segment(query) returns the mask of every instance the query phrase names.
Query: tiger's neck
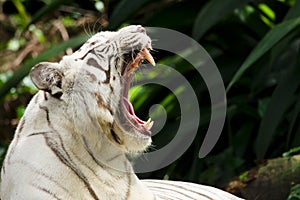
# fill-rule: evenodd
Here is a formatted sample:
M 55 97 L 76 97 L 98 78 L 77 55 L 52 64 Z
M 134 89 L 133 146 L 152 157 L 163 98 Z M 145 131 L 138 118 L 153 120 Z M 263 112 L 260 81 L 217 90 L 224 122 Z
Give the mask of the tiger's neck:
M 65 165 L 69 167 L 91 186 L 97 196 L 108 196 L 108 199 L 119 199 L 119 197 L 112 198 L 113 195 L 120 194 L 120 196 L 125 196 L 129 199 L 152 199 L 154 198 L 150 191 L 139 181 L 134 172 L 130 162 L 127 158 L 125 152 L 111 143 L 103 133 L 101 128 L 97 123 L 93 123 L 93 119 L 87 119 L 86 114 L 81 120 L 79 114 L 78 116 L 77 122 L 64 121 L 56 116 L 69 115 L 75 112 L 83 113 L 83 111 L 75 110 L 68 110 L 68 106 L 64 107 L 62 106 L 58 109 L 53 108 L 58 105 L 54 98 L 52 104 L 50 98 L 47 102 L 48 111 L 43 109 L 43 103 L 38 104 L 41 112 L 35 117 L 40 119 L 42 118 L 46 121 L 40 124 L 47 124 L 43 131 L 39 130 L 36 131 L 41 133 L 48 132 L 43 136 L 46 138 L 46 142 L 50 149 L 55 147 L 56 151 L 63 152 L 55 156 L 64 161 Z M 39 98 L 44 98 L 42 91 Z M 55 114 L 51 113 L 51 109 L 55 111 Z M 70 126 L 70 124 L 76 124 L 76 126 Z M 46 114 L 46 118 L 42 116 Z M 34 120 L 38 119 L 30 119 Z

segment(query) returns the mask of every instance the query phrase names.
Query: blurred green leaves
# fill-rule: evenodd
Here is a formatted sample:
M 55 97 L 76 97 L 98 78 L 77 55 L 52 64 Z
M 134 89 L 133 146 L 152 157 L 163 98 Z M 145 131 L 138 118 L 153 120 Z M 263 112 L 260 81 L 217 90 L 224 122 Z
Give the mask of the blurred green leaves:
M 60 53 L 64 51 L 68 48 L 75 48 L 82 44 L 83 43 L 88 39 L 87 35 L 84 34 L 71 39 L 69 39 L 69 40 L 53 46 L 39 55 L 38 57 L 31 59 L 25 62 L 18 71 L 14 73 L 12 77 L 0 88 L 0 98 L 4 98 L 4 97 L 10 90 L 12 88 L 16 87 L 19 82 L 27 75 L 32 67 L 40 62 L 49 60 L 50 59 L 56 56 Z
M 300 71 L 300 63 L 298 62 L 291 66 L 290 67 L 285 75 L 279 83 L 271 97 L 271 98 L 261 122 L 260 127 L 258 131 L 256 145 L 256 154 L 258 158 L 262 158 L 265 156 L 266 152 L 269 147 L 274 134 L 279 124 L 282 120 L 287 109 L 294 104 L 295 96 L 294 96 L 297 89 L 300 85 L 300 81 L 299 77 Z M 299 56 L 299 54 L 296 55 Z
M 300 199 L 300 184 L 298 184 L 294 185 L 291 189 L 291 192 L 287 200 L 291 200 Z
M 110 17 L 110 21 L 108 29 L 113 30 L 115 30 L 120 27 L 123 22 L 124 24 L 124 21 L 128 20 L 130 16 L 134 15 L 141 7 L 150 2 L 152 1 L 148 0 L 121 0 L 114 9 Z
M 24 38 L 14 38 L 10 40 L 7 44 L 7 49 L 14 51 L 16 51 L 20 49 L 26 42 Z
M 24 29 L 29 22 L 30 18 L 21 0 L 12 0 L 12 1 L 19 13 L 21 24 L 21 25 Z
M 300 23 L 300 18 L 296 18 L 296 19 L 287 20 L 278 25 L 271 29 L 257 45 L 250 54 L 241 66 L 232 79 L 227 88 L 228 92 L 232 86 L 236 83 L 246 70 L 250 67 L 260 58 L 268 51 L 273 47 L 290 32 L 295 30 L 299 27 Z
M 207 31 L 211 28 L 217 23 L 222 20 L 227 16 L 234 11 L 234 9 L 238 8 L 244 5 L 251 0 L 227 0 L 225 1 L 213 0 L 208 2 L 207 2 L 198 14 L 196 19 L 195 20 L 193 28 L 193 37 L 197 40 L 199 40 L 203 35 Z
M 67 4 L 73 1 L 71 0 L 51 0 L 50 2 L 43 7 L 36 13 L 32 16 L 32 20 L 26 25 L 28 26 L 37 22 L 43 17 L 57 10 L 61 6 L 64 4 Z

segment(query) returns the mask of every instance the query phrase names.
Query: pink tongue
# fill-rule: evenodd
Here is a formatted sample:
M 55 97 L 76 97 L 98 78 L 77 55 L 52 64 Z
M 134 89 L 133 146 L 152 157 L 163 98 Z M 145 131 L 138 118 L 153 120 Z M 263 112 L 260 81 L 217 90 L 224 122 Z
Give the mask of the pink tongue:
M 142 120 L 135 115 L 133 106 L 132 105 L 128 100 L 127 98 L 123 97 L 123 101 L 126 108 L 130 115 L 134 117 L 132 118 L 136 119 L 134 120 L 140 124 L 145 124 L 145 121 Z

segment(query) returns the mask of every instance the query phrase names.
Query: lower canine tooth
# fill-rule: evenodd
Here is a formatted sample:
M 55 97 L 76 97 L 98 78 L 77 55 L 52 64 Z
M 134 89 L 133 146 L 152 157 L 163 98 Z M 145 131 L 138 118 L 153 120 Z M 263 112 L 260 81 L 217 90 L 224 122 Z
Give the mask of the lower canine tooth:
M 143 124 L 148 126 L 150 124 L 151 120 L 151 118 L 150 118 L 144 123 L 146 124 Z
M 152 119 L 150 117 L 147 121 L 146 123 L 145 121 L 144 127 L 149 130 L 152 128 L 154 122 L 150 120 Z
M 154 121 L 151 121 L 149 125 L 148 126 L 149 131 L 152 127 L 154 123 Z

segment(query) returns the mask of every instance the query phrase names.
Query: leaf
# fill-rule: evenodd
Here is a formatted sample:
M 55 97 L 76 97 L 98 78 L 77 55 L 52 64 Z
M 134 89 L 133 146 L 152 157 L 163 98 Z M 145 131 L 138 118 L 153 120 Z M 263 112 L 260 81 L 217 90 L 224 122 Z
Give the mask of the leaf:
M 5 95 L 9 92 L 11 88 L 16 87 L 19 82 L 28 74 L 33 66 L 42 61 L 44 61 L 56 56 L 61 52 L 67 49 L 68 48 L 74 48 L 80 45 L 85 42 L 88 38 L 89 37 L 85 34 L 78 36 L 67 41 L 63 42 L 60 44 L 56 44 L 54 45 L 49 49 L 41 53 L 39 56 L 24 63 L 22 67 L 16 72 L 14 74 L 2 87 L 0 90 L 0 99 L 3 99 Z
M 198 13 L 200 8 L 202 8 L 201 3 L 200 3 L 196 1 L 182 1 L 177 3 L 171 4 L 167 6 L 162 6 L 157 10 L 150 15 L 146 21 L 147 26 L 162 27 L 177 30 L 182 30 L 191 29 L 192 26 Z
M 122 0 L 116 7 L 113 11 L 110 17 L 108 29 L 113 30 L 117 29 L 119 26 L 131 16 L 135 13 L 137 13 L 138 10 L 147 3 L 151 1 L 149 0 Z
M 50 3 L 46 5 L 42 8 L 33 16 L 31 21 L 30 22 L 27 26 L 27 29 L 29 25 L 32 24 L 36 23 L 38 21 L 44 16 L 55 11 L 63 4 L 70 2 L 72 0 L 52 0 L 54 1 L 50 1 Z
M 257 158 L 263 158 L 270 145 L 273 136 L 284 114 L 287 109 L 293 102 L 295 92 L 300 84 L 299 76 L 300 72 L 299 61 L 297 64 L 291 65 L 286 75 L 282 79 L 279 83 L 272 96 L 269 104 L 260 125 L 256 140 L 256 146 L 255 150 Z
M 299 13 L 300 7 L 300 1 L 298 0 L 299 1 L 295 1 L 295 3 L 289 10 L 284 19 L 285 20 L 296 18 L 300 16 L 300 11 Z
M 299 121 L 297 120 L 300 112 L 300 101 L 298 100 L 294 107 L 293 111 L 292 112 L 292 117 L 290 122 L 289 129 L 287 135 L 287 141 L 286 145 L 287 147 L 290 143 L 291 145 L 291 139 L 294 128 L 299 124 Z M 294 138 L 300 138 L 300 135 L 295 134 Z M 300 95 L 299 94 L 296 98 L 296 99 L 300 99 Z M 296 130 L 295 132 L 297 133 Z M 294 139 L 293 141 L 295 141 Z
M 300 147 L 296 147 L 291 149 L 287 152 L 285 152 L 281 155 L 284 157 L 289 157 L 293 155 L 298 154 L 300 151 Z
M 22 1 L 18 0 L 12 0 L 12 1 L 14 5 L 17 9 L 21 18 L 22 23 L 23 27 L 25 27 L 29 20 L 29 17 L 23 4 Z
M 207 31 L 218 22 L 223 19 L 235 9 L 240 7 L 250 1 L 251 0 L 229 0 L 223 1 L 217 0 L 213 0 L 208 2 L 198 14 L 195 21 L 193 28 L 193 37 L 195 40 L 199 40 L 204 34 Z
M 300 16 L 299 18 L 288 20 L 281 23 L 277 25 L 267 33 L 264 37 L 256 46 L 250 54 L 246 59 L 239 69 L 235 74 L 228 86 L 226 90 L 229 91 L 232 86 L 236 83 L 248 68 L 260 58 L 276 44 L 290 32 L 298 27 L 300 23 Z

